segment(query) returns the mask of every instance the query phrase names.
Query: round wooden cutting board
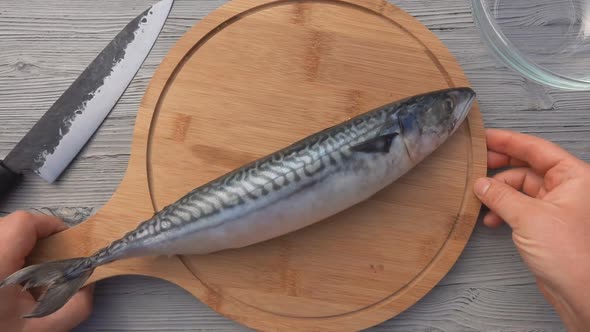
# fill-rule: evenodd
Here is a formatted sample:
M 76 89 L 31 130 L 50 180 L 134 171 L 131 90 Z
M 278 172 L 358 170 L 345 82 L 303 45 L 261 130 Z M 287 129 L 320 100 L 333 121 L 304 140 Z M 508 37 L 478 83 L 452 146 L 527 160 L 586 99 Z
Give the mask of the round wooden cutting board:
M 158 69 L 143 100 L 135 128 L 132 155 L 126 177 L 109 204 L 85 223 L 49 238 L 37 247 L 37 261 L 90 254 L 134 228 L 137 224 L 196 187 L 238 167 L 288 145 L 304 137 L 379 106 L 412 95 L 450 87 L 470 86 L 462 70 L 445 46 L 431 32 L 408 14 L 385 1 L 345 0 L 294 1 L 236 0 L 221 7 L 191 29 L 175 46 Z M 306 229 L 250 247 L 201 256 L 151 257 L 121 261 L 98 268 L 89 282 L 120 274 L 143 274 L 165 279 L 181 286 L 220 313 L 254 329 L 278 331 L 342 331 L 366 329 L 395 316 L 422 298 L 454 265 L 469 238 L 481 206 L 471 190 L 474 180 L 486 174 L 486 152 L 482 120 L 477 103 L 458 132 L 442 147 L 403 178 L 365 202 Z

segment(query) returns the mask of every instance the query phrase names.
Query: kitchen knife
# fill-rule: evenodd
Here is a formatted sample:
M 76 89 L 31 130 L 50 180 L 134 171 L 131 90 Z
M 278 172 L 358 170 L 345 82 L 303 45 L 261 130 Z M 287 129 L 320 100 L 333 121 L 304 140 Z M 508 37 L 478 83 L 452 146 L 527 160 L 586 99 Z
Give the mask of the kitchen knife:
M 21 180 L 25 171 L 32 171 L 48 182 L 53 183 L 81 150 L 111 111 L 129 85 L 154 45 L 167 19 L 174 0 L 161 0 L 146 10 L 130 22 L 103 50 L 20 141 L 0 164 L 0 197 L 4 196 L 14 188 Z

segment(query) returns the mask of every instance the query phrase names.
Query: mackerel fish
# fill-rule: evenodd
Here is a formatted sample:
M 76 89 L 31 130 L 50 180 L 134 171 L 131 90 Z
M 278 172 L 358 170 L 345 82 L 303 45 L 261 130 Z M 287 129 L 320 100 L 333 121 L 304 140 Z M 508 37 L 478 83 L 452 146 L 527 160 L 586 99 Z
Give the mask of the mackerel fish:
M 24 284 L 24 290 L 42 286 L 46 289 L 33 311 L 22 317 L 29 318 L 46 316 L 61 308 L 84 284 L 96 267 L 121 259 L 151 255 L 178 255 L 205 254 L 228 249 L 241 248 L 289 233 L 320 221 L 367 199 L 405 174 L 428 156 L 456 132 L 467 116 L 475 99 L 475 94 L 471 88 L 453 88 L 418 95 L 388 104 L 321 131 L 260 159 L 252 162 L 194 189 L 140 224 L 136 228 L 90 256 L 48 262 L 25 267 L 0 282 L 0 287 L 16 284 Z

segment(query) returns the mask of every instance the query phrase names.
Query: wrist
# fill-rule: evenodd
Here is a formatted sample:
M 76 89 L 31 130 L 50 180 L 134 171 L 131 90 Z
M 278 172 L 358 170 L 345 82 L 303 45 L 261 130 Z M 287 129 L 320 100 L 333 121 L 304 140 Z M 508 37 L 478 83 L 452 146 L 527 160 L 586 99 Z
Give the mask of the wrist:
M 558 294 L 551 294 L 551 297 L 550 301 L 556 310 L 563 322 L 569 332 L 583 332 L 590 331 L 590 289 L 586 284 L 578 285 L 579 286 L 569 288 L 569 291 L 561 292 Z

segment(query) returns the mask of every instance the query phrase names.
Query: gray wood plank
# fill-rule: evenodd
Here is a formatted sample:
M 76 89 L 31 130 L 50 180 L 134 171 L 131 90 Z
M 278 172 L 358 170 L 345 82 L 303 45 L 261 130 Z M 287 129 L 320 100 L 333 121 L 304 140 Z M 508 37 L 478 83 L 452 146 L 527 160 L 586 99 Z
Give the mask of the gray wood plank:
M 544 302 L 533 283 L 520 285 L 492 286 L 477 288 L 461 285 L 438 287 L 424 298 L 416 307 L 401 314 L 397 319 L 391 320 L 367 330 L 370 331 L 536 331 L 564 331 L 558 317 Z M 196 300 L 182 289 L 173 286 L 164 281 L 141 277 L 122 276 L 99 282 L 97 290 L 95 304 L 103 309 L 96 313 L 93 320 L 88 321 L 79 326 L 77 331 L 109 331 L 113 329 L 144 331 L 176 331 L 183 328 L 202 331 L 249 331 L 251 330 L 228 320 L 219 320 L 216 313 Z M 518 299 L 507 303 L 506 298 Z M 150 298 L 150 304 L 144 298 Z
M 154 2 L 149 0 L 63 0 L 3 0 L 0 9 L 0 157 L 6 154 L 63 91 L 130 18 Z M 537 290 L 532 277 L 512 244 L 509 228 L 489 230 L 479 224 L 458 263 L 431 293 L 401 315 L 369 330 L 374 331 L 564 331 L 559 318 Z M 431 1 L 417 0 L 394 0 L 395 4 L 414 15 L 444 42 L 462 65 L 477 92 L 486 126 L 506 128 L 535 134 L 554 141 L 586 161 L 590 161 L 590 92 L 561 91 L 543 87 L 527 81 L 492 58 L 481 41 L 472 19 L 468 0 Z M 28 177 L 22 187 L 0 205 L 0 215 L 19 209 L 32 209 L 64 218 L 72 226 L 97 212 L 116 189 L 124 174 L 129 156 L 132 131 L 138 106 L 153 72 L 173 44 L 192 26 L 226 1 L 222 0 L 176 0 L 174 8 L 157 44 L 122 99 L 89 144 L 55 185 L 48 185 L 35 176 Z M 95 310 L 91 318 L 75 331 L 248 331 L 244 327 L 222 317 L 181 289 L 164 281 L 136 276 L 127 276 L 100 281 L 96 291 Z

